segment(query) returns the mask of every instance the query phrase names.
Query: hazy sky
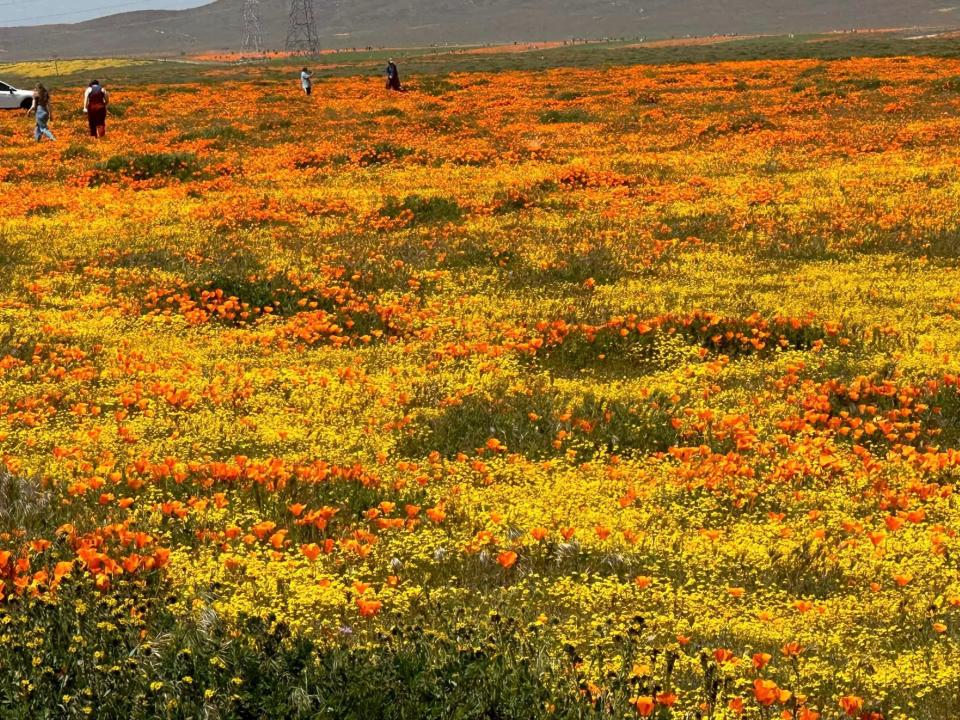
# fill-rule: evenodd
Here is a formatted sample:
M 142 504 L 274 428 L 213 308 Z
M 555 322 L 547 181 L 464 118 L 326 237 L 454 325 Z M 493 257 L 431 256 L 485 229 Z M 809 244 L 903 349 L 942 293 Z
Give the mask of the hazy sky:
M 106 15 L 136 10 L 157 9 L 181 9 L 200 6 L 208 3 L 212 0 L 0 0 L 0 26 L 29 25 L 76 22 Z

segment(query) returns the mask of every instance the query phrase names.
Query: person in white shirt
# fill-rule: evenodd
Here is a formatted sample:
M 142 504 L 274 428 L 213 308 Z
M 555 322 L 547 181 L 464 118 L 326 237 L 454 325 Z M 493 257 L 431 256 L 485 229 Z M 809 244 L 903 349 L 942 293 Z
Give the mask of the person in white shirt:
M 305 67 L 303 67 L 300 76 L 302 89 L 308 97 L 312 94 L 312 80 L 313 74 Z

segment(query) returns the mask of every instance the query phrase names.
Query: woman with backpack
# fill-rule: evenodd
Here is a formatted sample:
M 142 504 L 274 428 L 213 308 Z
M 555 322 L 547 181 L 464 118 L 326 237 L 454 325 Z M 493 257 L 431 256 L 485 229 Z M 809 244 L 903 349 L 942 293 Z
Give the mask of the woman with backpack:
M 52 114 L 50 110 L 50 95 L 48 91 L 42 83 L 38 83 L 35 88 L 33 95 L 33 101 L 31 106 L 27 111 L 27 116 L 34 112 L 36 121 L 35 132 L 35 141 L 40 142 L 44 136 L 55 142 L 55 137 L 49 129 L 48 124 L 52 119 Z
M 85 91 L 84 102 L 84 110 L 87 114 L 91 136 L 99 140 L 105 136 L 105 127 L 109 97 L 107 91 L 94 79 Z

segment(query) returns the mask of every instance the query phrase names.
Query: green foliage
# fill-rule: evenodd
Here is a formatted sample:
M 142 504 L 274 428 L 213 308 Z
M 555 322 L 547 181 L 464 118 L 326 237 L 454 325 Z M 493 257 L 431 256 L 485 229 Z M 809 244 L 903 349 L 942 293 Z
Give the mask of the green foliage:
M 262 132 L 289 129 L 293 124 L 292 120 L 282 117 L 272 117 L 261 120 L 257 127 L 258 130 Z
M 223 148 L 229 145 L 245 140 L 247 137 L 246 133 L 233 125 L 217 123 L 212 125 L 198 128 L 183 134 L 178 138 L 179 142 L 198 140 L 213 140 L 216 147 Z
M 937 88 L 943 91 L 954 93 L 960 92 L 960 76 L 955 76 L 936 83 Z
M 884 80 L 877 78 L 850 78 L 844 83 L 857 90 L 866 91 L 878 90 L 888 84 Z
M 427 76 L 425 77 L 418 77 L 416 83 L 416 90 L 421 93 L 432 96 L 442 96 L 462 89 L 461 86 L 443 77 L 435 76 Z
M 775 124 L 767 118 L 764 114 L 756 112 L 749 112 L 732 118 L 721 124 L 712 124 L 700 133 L 705 137 L 747 133 L 762 130 L 772 130 L 776 128 Z
M 33 534 L 40 535 L 42 531 L 50 530 L 48 519 L 52 501 L 50 493 L 42 488 L 38 481 L 14 475 L 0 468 L 0 529 L 22 529 Z
M 539 117 L 539 122 L 543 124 L 566 124 L 595 122 L 595 118 L 586 110 L 578 108 L 570 109 L 556 109 L 543 112 Z
M 425 197 L 418 195 L 408 195 L 402 200 L 395 197 L 389 197 L 379 212 L 383 217 L 396 218 L 406 211 L 412 212 L 414 224 L 425 224 L 455 222 L 463 216 L 463 211 L 456 201 L 448 198 L 436 196 L 432 197 Z
M 377 165 L 403 159 L 414 154 L 414 150 L 410 148 L 386 141 L 382 141 L 376 143 L 370 147 L 364 149 L 359 152 L 356 158 L 359 165 Z
M 664 451 L 676 440 L 676 434 L 670 427 L 666 401 L 662 407 L 652 400 L 632 402 L 594 393 L 574 394 L 551 386 L 550 381 L 543 380 L 521 388 L 498 385 L 464 398 L 460 403 L 439 411 L 428 407 L 422 409 L 419 425 L 421 430 L 403 439 L 398 447 L 402 453 L 411 457 L 421 457 L 434 451 L 451 458 L 458 453 L 471 453 L 484 446 L 488 439 L 496 438 L 510 450 L 532 458 L 560 457 L 571 447 L 583 459 L 589 458 L 599 451 L 642 453 Z M 567 434 L 578 433 L 575 443 L 561 449 L 555 441 L 559 432 Z M 572 351 L 562 359 L 568 367 L 578 364 Z M 595 360 L 595 348 L 587 348 L 584 363 Z
M 124 176 L 136 180 L 146 180 L 156 178 L 171 179 L 186 181 L 197 177 L 202 169 L 202 163 L 194 153 L 179 152 L 177 153 L 162 153 L 117 155 L 95 166 L 101 175 Z
M 124 718 L 284 718 L 309 720 L 462 720 L 563 718 L 568 720 L 606 717 L 611 701 L 621 704 L 634 692 L 648 692 L 645 679 L 629 676 L 633 658 L 648 662 L 658 654 L 637 641 L 644 619 L 636 618 L 629 634 L 618 635 L 609 651 L 625 658 L 624 669 L 609 676 L 610 689 L 596 699 L 581 690 L 586 686 L 578 665 L 603 661 L 603 654 L 582 659 L 572 647 L 548 651 L 551 627 L 494 611 L 469 619 L 461 613 L 445 619 L 430 615 L 439 628 L 426 631 L 414 617 L 397 618 L 389 631 L 373 635 L 361 625 L 342 628 L 340 642 L 331 646 L 292 636 L 288 628 L 270 616 L 246 618 L 240 642 L 211 610 L 203 610 L 197 619 L 185 621 L 170 614 L 162 600 L 147 599 L 144 584 L 121 583 L 93 604 L 80 599 L 82 586 L 68 579 L 59 602 L 0 606 L 3 643 L 0 650 L 0 713 L 10 720 L 70 720 L 92 716 L 109 720 Z M 148 618 L 152 634 L 141 633 Z
M 111 100 L 109 107 L 108 114 L 113 117 L 118 119 L 123 118 L 127 115 L 130 107 L 129 103 L 117 102 Z
M 61 153 L 61 158 L 64 160 L 71 160 L 92 157 L 94 154 L 88 145 L 73 143 L 66 147 Z

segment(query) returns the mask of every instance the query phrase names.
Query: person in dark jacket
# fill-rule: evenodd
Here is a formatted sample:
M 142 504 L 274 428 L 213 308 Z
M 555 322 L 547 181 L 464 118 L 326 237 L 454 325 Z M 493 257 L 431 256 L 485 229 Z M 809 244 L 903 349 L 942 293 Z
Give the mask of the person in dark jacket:
M 388 90 L 398 91 L 402 91 L 402 88 L 398 68 L 392 57 L 388 62 L 386 70 L 387 82 L 386 86 Z

